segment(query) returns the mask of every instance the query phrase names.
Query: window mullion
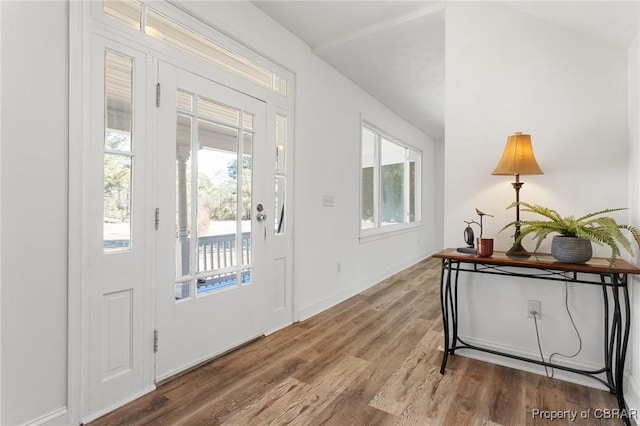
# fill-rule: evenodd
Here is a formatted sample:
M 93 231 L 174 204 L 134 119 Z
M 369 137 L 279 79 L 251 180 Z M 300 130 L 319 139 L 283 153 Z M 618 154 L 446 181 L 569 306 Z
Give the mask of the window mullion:
M 421 164 L 422 159 L 421 156 L 417 156 L 415 163 L 415 169 L 414 182 L 415 180 L 414 189 L 415 199 L 414 203 L 415 209 L 415 222 L 421 222 L 422 220 L 422 163 Z
M 110 155 L 114 155 L 132 158 L 136 157 L 134 152 L 120 151 L 116 150 L 104 149 L 104 154 Z
M 243 193 L 244 149 L 244 133 L 243 129 L 244 117 L 245 111 L 240 111 L 239 121 L 240 125 L 240 129 L 237 133 L 237 139 L 236 146 L 237 146 L 236 161 L 236 229 L 235 258 L 237 263 L 235 272 L 236 276 L 236 283 L 241 286 L 242 280 L 241 273 L 243 264 L 242 253 L 242 215 L 244 198 Z
M 195 95 L 192 101 L 192 109 L 194 112 L 194 118 L 191 123 L 192 128 L 191 133 L 191 170 L 189 171 L 191 175 L 191 184 L 189 197 L 191 198 L 191 212 L 190 247 L 190 274 L 193 278 L 190 288 L 190 293 L 191 297 L 196 297 L 197 293 L 197 281 L 196 276 L 198 272 L 199 254 L 198 239 L 199 237 L 197 229 L 198 219 L 198 157 L 199 137 L 198 107 Z
M 381 138 L 380 134 L 376 133 L 375 137 L 374 152 L 374 168 L 373 166 L 374 174 L 373 180 L 374 188 L 373 192 L 374 200 L 373 202 L 374 206 L 374 228 L 380 227 L 381 207 Z
M 411 194 L 410 189 L 410 160 L 409 149 L 405 147 L 404 172 L 404 181 L 403 188 L 404 198 L 403 196 L 404 204 L 404 223 L 410 223 L 410 198 Z
M 143 3 L 141 3 L 141 7 L 140 26 L 140 30 L 144 35 L 147 21 L 146 13 L 147 15 L 147 6 Z

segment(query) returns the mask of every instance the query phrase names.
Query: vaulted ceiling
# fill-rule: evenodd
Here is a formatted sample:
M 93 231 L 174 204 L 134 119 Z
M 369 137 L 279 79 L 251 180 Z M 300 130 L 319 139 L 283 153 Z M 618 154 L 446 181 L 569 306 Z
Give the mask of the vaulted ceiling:
M 255 5 L 309 45 L 314 53 L 403 118 L 436 140 L 444 140 L 445 13 L 446 1 L 319 1 L 254 1 Z M 500 3 L 519 11 L 623 47 L 627 47 L 640 28 L 640 0 L 622 1 L 505 1 Z

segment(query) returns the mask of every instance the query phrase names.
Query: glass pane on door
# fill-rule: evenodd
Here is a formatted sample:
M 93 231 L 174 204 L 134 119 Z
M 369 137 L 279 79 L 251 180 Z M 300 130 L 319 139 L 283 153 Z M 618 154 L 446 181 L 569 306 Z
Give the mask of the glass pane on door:
M 197 272 L 210 271 L 236 266 L 238 262 L 236 245 L 238 210 L 238 195 L 237 150 L 238 130 L 233 128 L 199 120 L 198 122 L 197 185 L 197 221 L 198 255 Z
M 253 190 L 252 185 L 253 163 L 253 134 L 244 131 L 243 136 L 243 142 L 242 181 L 242 195 L 241 218 L 241 251 L 242 265 L 250 265 L 252 261 L 251 254 L 251 226 L 252 204 L 252 196 Z M 247 270 L 247 274 L 243 275 L 242 283 L 250 282 L 250 274 Z
M 251 219 L 253 207 L 253 130 L 254 116 L 244 111 L 179 90 L 177 94 L 176 177 L 176 300 L 192 296 L 191 283 L 195 283 L 195 295 L 201 295 L 222 288 L 250 283 L 252 274 Z
M 190 257 L 191 215 L 191 170 L 192 166 L 191 162 L 192 140 L 192 118 L 178 113 L 177 119 L 176 136 L 176 278 L 189 276 L 191 270 Z

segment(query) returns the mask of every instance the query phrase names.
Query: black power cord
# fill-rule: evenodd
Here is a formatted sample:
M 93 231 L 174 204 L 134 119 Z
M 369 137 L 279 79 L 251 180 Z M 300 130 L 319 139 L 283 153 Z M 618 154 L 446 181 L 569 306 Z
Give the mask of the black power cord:
M 564 355 L 558 352 L 552 353 L 549 357 L 548 363 L 551 364 L 553 356 L 560 356 L 567 359 L 575 358 L 582 350 L 582 339 L 569 308 L 568 301 L 568 282 L 564 280 L 565 288 L 565 307 L 573 327 L 576 333 L 579 342 L 579 346 L 577 351 L 572 355 Z M 540 355 L 542 362 L 545 362 L 544 356 L 542 351 L 539 331 L 537 321 L 537 317 L 538 313 L 532 313 L 534 320 L 538 347 Z M 545 375 L 549 378 L 553 378 L 555 373 L 553 367 L 549 367 L 546 365 L 544 365 L 545 371 Z M 548 373 L 550 369 L 551 373 Z

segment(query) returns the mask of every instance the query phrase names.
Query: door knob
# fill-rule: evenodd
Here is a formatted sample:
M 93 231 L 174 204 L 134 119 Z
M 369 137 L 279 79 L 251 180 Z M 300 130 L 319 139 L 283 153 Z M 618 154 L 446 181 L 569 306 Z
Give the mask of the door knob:
M 256 219 L 260 222 L 264 221 L 267 217 L 268 216 L 264 213 L 263 212 L 264 208 L 262 204 L 260 203 L 261 204 L 257 204 L 256 209 L 258 213 L 256 216 Z

